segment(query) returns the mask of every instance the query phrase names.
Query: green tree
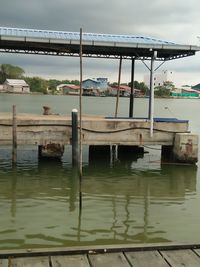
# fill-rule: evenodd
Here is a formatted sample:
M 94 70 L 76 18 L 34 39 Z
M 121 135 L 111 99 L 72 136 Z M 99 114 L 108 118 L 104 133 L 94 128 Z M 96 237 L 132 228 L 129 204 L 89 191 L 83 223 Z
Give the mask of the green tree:
M 69 83 L 76 85 L 80 85 L 80 84 L 79 80 L 71 80 L 71 82 Z
M 175 89 L 175 87 L 173 83 L 174 82 L 169 81 L 165 81 L 163 84 L 163 88 L 164 86 L 167 90 L 171 90 L 170 91 Z
M 17 66 L 12 65 L 8 64 L 1 64 L 0 67 L 0 83 L 4 83 L 6 79 L 22 79 L 24 74 L 25 73 L 23 69 Z
M 26 77 L 25 79 L 27 83 L 28 83 L 30 87 L 30 91 L 33 92 L 37 92 L 45 94 L 47 94 L 48 81 L 39 77 Z
M 170 93 L 173 89 L 174 91 L 175 86 L 174 86 L 173 82 L 169 81 L 165 81 L 163 84 L 163 85 L 155 87 L 154 90 L 155 95 L 161 97 L 166 97 L 170 96 Z
M 56 91 L 56 87 L 61 84 L 73 84 L 78 85 L 81 83 L 77 80 L 60 80 L 62 81 L 54 79 L 50 79 L 48 82 L 48 88 L 54 93 Z
M 118 82 L 112 82 L 114 83 L 109 83 L 110 86 L 117 86 L 118 84 Z
M 137 89 L 141 90 L 141 92 L 145 95 L 146 95 L 148 91 L 148 87 L 146 86 L 144 82 L 142 82 L 134 81 L 134 88 Z M 128 85 L 131 87 L 131 81 Z
M 161 97 L 165 97 L 170 96 L 170 90 L 166 89 L 166 87 L 164 86 L 159 86 L 155 87 L 155 89 L 154 94 L 157 96 Z
M 55 91 L 57 86 L 62 83 L 61 82 L 61 81 L 54 79 L 50 79 L 48 82 L 48 88 L 53 91 Z

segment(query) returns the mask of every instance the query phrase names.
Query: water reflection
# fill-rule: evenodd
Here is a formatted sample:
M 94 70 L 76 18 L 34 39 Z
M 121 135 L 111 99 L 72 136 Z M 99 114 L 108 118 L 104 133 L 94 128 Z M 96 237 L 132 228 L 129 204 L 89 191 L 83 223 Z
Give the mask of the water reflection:
M 122 167 L 122 163 L 117 162 L 116 169 L 102 168 L 101 164 L 95 166 L 95 168 L 88 168 L 85 172 L 87 177 L 84 181 L 84 190 L 89 200 L 89 197 L 95 198 L 96 205 L 101 207 L 101 200 L 107 208 L 111 206 L 112 212 L 105 216 L 105 209 L 99 209 L 99 217 L 103 216 L 107 219 L 113 214 L 109 228 L 105 229 L 104 233 L 115 241 L 134 242 L 158 242 L 169 241 L 167 227 L 158 227 L 154 221 L 158 211 L 153 207 L 159 207 L 159 211 L 165 218 L 165 206 L 180 205 L 184 204 L 185 198 L 188 193 L 196 195 L 196 175 L 197 169 L 193 166 L 188 167 L 174 166 L 164 166 L 160 171 L 144 172 L 134 172 L 130 173 L 127 169 Z M 83 229 L 83 232 L 92 235 L 98 235 L 102 233 L 102 229 L 94 228 L 91 231 Z M 170 221 L 171 217 L 166 216 L 165 220 Z M 104 178 L 106 175 L 109 182 L 106 182 Z M 162 220 L 158 223 L 162 226 Z M 104 196 L 101 195 L 103 190 Z M 100 210 L 103 210 L 102 215 Z
M 91 192 L 100 193 L 109 194 L 112 192 L 113 194 L 122 195 L 142 196 L 146 195 L 146 188 L 148 185 L 150 192 L 151 196 L 163 197 L 167 196 L 171 197 L 174 196 L 179 197 L 184 199 L 185 194 L 189 192 L 196 192 L 196 180 L 197 170 L 196 166 L 182 166 L 164 165 L 158 170 L 145 171 L 145 170 L 133 170 L 127 167 L 127 162 L 116 162 L 114 168 L 110 168 L 101 163 L 97 163 L 93 166 L 85 167 L 84 172 L 85 179 L 84 180 L 84 187 L 87 193 L 93 193 Z
M 83 191 L 82 200 L 84 205 L 81 213 L 79 209 L 79 179 L 77 171 L 62 162 L 48 161 L 43 161 L 28 165 L 18 163 L 16 167 L 6 171 L 0 169 L 0 215 L 1 221 L 0 248 L 16 248 L 62 246 L 98 244 L 130 243 L 176 241 L 181 241 L 178 230 L 173 227 L 179 225 L 182 233 L 184 231 L 184 242 L 188 237 L 195 238 L 195 234 L 188 233 L 188 223 L 192 224 L 196 215 L 195 208 L 191 204 L 194 198 L 199 199 L 197 195 L 197 169 L 193 166 L 162 165 L 158 162 L 159 167 L 149 169 L 131 168 L 134 161 L 135 165 L 140 158 L 129 160 L 120 159 L 111 165 L 107 162 L 94 162 L 83 167 L 83 182 L 82 187 Z M 196 228 L 199 223 L 199 219 L 195 220 Z

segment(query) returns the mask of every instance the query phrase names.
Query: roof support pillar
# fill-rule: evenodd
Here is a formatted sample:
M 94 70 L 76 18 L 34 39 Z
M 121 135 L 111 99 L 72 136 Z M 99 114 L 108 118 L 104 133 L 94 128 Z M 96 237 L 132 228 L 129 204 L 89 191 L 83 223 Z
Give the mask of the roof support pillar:
M 130 97 L 129 112 L 129 118 L 132 118 L 133 116 L 134 100 L 134 81 L 135 65 L 135 58 L 132 58 L 131 73 L 131 90 Z
M 153 54 L 151 58 L 150 75 L 150 87 L 149 104 L 149 112 L 148 117 L 150 121 L 150 135 L 152 138 L 153 134 L 153 129 L 154 113 L 154 63 L 157 56 L 157 51 L 153 51 Z

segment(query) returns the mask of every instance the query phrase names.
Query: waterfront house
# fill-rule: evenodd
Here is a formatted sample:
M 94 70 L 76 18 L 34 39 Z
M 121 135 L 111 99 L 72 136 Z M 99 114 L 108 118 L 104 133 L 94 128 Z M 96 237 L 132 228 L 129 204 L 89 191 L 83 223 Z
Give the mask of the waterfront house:
M 97 78 L 95 79 L 87 79 L 82 82 L 83 92 L 84 94 L 93 95 L 100 95 L 105 92 L 108 88 L 108 79 L 106 78 Z
M 0 92 L 4 92 L 4 87 L 1 83 L 0 86 Z
M 119 89 L 120 91 L 119 95 L 123 97 L 129 97 L 131 92 L 131 88 L 129 86 L 125 85 L 120 85 Z M 109 87 L 109 93 L 111 96 L 115 96 L 117 95 L 118 85 L 114 85 L 111 87 Z M 138 89 L 134 89 L 134 94 L 135 96 L 139 96 L 141 95 L 141 91 Z
M 58 91 L 62 94 L 65 95 L 78 95 L 79 93 L 80 87 L 79 85 L 69 84 L 61 84 L 57 86 L 56 89 Z
M 6 80 L 3 85 L 3 91 L 11 93 L 30 93 L 30 88 L 28 84 L 23 80 L 19 79 L 6 79 Z
M 128 86 L 124 85 L 120 85 L 119 89 L 120 93 L 119 91 L 119 96 L 130 96 L 131 88 Z M 110 87 L 109 90 L 109 94 L 113 96 L 116 96 L 117 94 L 118 89 L 118 85 L 114 85 Z

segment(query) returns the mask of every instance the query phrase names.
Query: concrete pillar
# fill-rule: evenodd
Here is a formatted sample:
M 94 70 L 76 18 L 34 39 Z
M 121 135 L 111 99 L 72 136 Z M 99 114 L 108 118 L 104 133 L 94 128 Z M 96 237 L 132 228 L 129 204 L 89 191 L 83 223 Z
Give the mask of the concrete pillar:
M 131 72 L 131 90 L 130 97 L 129 112 L 129 118 L 132 118 L 133 116 L 134 100 L 134 80 L 135 64 L 135 60 L 133 57 L 132 61 Z
M 64 145 L 52 143 L 50 144 L 44 145 L 40 145 L 38 149 L 38 153 L 40 158 L 61 158 L 63 156 L 64 150 Z
M 173 153 L 175 161 L 186 163 L 196 163 L 198 160 L 198 135 L 193 134 L 189 133 L 177 133 L 175 136 L 174 146 L 173 149 Z
M 153 51 L 153 54 L 151 59 L 150 76 L 150 88 L 149 105 L 149 112 L 148 116 L 150 121 L 150 136 L 153 137 L 153 130 L 154 114 L 154 65 L 157 55 L 157 51 Z

